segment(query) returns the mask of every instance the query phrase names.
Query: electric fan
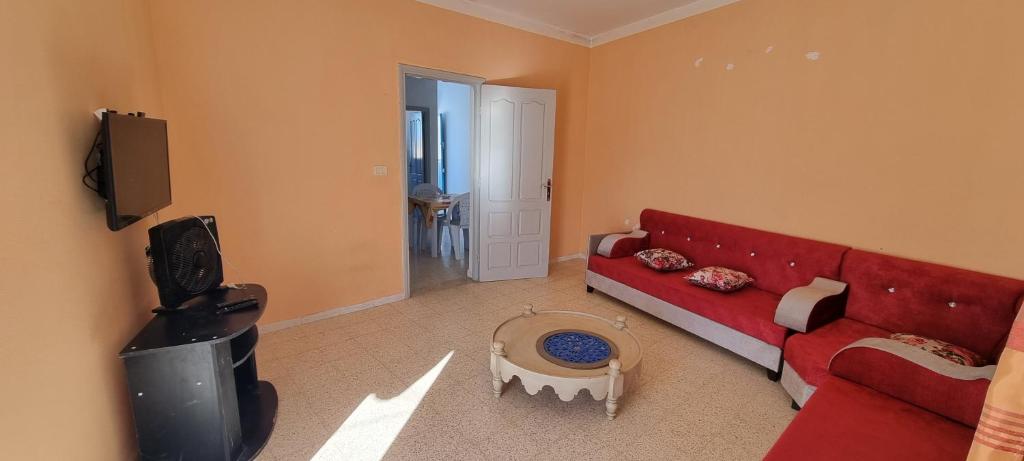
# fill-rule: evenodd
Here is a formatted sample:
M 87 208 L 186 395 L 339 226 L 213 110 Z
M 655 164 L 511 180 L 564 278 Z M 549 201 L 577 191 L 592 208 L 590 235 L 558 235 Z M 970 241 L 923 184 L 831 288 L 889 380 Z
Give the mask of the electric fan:
M 150 245 L 147 249 L 147 255 L 149 259 L 150 275 L 157 287 L 161 304 L 164 309 L 175 309 L 192 298 L 218 288 L 223 281 L 223 274 L 215 218 L 210 216 L 180 218 L 160 224 L 149 229 Z

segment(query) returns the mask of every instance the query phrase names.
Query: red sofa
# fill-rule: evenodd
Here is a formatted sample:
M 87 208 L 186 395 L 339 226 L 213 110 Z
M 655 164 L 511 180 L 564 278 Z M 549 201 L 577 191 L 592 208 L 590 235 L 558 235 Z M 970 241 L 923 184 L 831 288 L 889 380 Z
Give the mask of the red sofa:
M 965 460 L 970 448 L 974 429 L 871 388 L 830 375 L 822 383 L 815 394 L 786 429 L 763 460 L 770 461 L 819 460 L 842 461 L 892 460 Z
M 786 342 L 782 383 L 797 405 L 803 405 L 828 375 L 829 360 L 841 349 L 863 338 L 887 338 L 893 333 L 909 333 L 945 341 L 981 354 L 990 364 L 996 361 L 1015 317 L 1024 288 L 1024 282 L 960 269 L 852 249 L 844 256 L 839 278 L 850 286 L 844 313 L 836 311 L 834 320 L 821 315 L 823 325 L 792 335 Z
M 845 460 L 882 459 L 963 460 L 969 450 L 995 366 L 1024 297 L 1024 281 L 994 276 L 653 210 L 643 210 L 640 221 L 641 232 L 608 238 L 606 234 L 592 236 L 586 276 L 588 291 L 599 290 L 724 347 L 769 369 L 769 376 L 781 359 L 781 383 L 794 399 L 794 408 L 804 407 L 765 458 L 771 460 L 816 459 Z M 700 267 L 718 265 L 743 271 L 756 278 L 756 286 L 725 294 L 689 285 L 683 279 L 685 273 L 659 273 L 647 268 L 628 255 L 642 248 L 666 248 L 682 253 Z M 961 366 L 917 347 L 889 338 L 894 333 L 907 333 L 947 342 L 976 352 L 991 365 Z
M 743 271 L 755 278 L 755 285 L 733 293 L 723 294 L 687 284 L 680 272 L 660 273 L 645 267 L 628 253 L 624 257 L 610 258 L 596 253 L 606 234 L 592 236 L 586 279 L 588 291 L 596 289 L 726 348 L 766 368 L 773 379 L 778 377 L 787 328 L 775 323 L 776 308 L 783 296 L 792 289 L 807 285 L 817 277 L 833 279 L 838 277 L 842 258 L 848 247 L 789 236 L 660 211 L 647 209 L 640 215 L 640 228 L 648 234 L 642 246 L 671 249 L 684 255 L 700 267 L 717 265 Z
M 850 286 L 845 312 L 787 339 L 782 384 L 794 399 L 794 407 L 806 404 L 769 453 L 766 460 L 828 459 L 833 460 L 896 459 L 959 460 L 966 459 L 998 358 L 1021 305 L 1024 282 L 1001 277 L 851 249 L 845 256 L 839 277 Z M 976 367 L 958 365 L 923 350 L 887 338 L 894 332 L 915 334 L 952 343 L 980 354 L 989 365 Z

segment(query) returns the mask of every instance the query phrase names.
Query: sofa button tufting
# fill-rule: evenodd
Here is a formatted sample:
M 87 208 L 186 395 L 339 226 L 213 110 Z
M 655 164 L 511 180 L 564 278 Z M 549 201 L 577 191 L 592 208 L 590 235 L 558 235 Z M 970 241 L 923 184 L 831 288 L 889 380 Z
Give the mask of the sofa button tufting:
M 721 244 L 720 243 L 716 243 L 715 246 L 716 249 L 720 249 L 721 248 Z
M 958 304 L 954 301 L 950 301 L 948 304 L 949 307 L 951 308 L 955 308 L 957 305 Z
M 665 230 L 663 230 L 660 232 L 662 236 L 663 235 L 666 233 Z
M 790 261 L 789 263 L 789 267 L 794 267 L 796 266 L 796 262 L 794 261 Z
M 688 241 L 692 241 L 692 237 L 689 236 L 685 239 Z
M 756 256 L 756 252 L 753 252 L 753 250 L 750 254 L 751 258 L 752 257 Z
M 896 291 L 897 290 L 893 287 L 891 287 L 886 290 L 890 293 L 895 293 Z

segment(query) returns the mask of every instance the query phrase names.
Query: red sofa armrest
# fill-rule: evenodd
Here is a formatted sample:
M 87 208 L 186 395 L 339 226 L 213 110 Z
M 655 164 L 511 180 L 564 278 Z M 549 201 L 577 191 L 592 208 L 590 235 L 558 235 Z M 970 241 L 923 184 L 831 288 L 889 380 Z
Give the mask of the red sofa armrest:
M 616 258 L 630 256 L 641 250 L 647 249 L 649 242 L 649 237 L 647 232 L 642 230 L 635 230 L 629 233 L 596 234 L 590 237 L 589 255 L 598 254 L 610 258 Z
M 777 306 L 774 319 L 775 323 L 793 330 L 806 333 L 832 321 L 841 315 L 844 302 L 847 284 L 842 282 L 820 277 L 816 277 L 809 285 L 791 289 L 783 297 Z
M 886 338 L 865 338 L 851 344 L 835 354 L 830 361 L 829 370 L 831 374 L 876 390 L 972 427 L 977 427 L 986 394 L 996 366 L 973 367 L 956 364 L 919 348 Z

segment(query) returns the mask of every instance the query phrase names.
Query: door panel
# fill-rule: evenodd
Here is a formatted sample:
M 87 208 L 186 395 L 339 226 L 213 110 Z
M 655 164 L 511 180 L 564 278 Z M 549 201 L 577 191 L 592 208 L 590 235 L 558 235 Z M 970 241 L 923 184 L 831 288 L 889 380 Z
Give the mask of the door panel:
M 536 267 L 540 265 L 542 259 L 548 259 L 541 257 L 541 249 L 542 245 L 536 241 L 527 241 L 518 245 L 518 263 L 520 267 Z
M 490 135 L 487 148 L 490 155 L 489 169 L 487 169 L 489 180 L 489 200 L 507 201 L 512 199 L 513 177 L 515 153 L 515 142 L 514 135 L 515 127 L 514 118 L 515 104 L 512 100 L 491 101 L 489 111 L 490 117 L 488 125 Z
M 544 104 L 532 101 L 523 104 L 522 109 L 523 113 L 522 117 L 521 152 L 520 163 L 521 167 L 519 195 L 520 199 L 541 199 L 543 192 L 541 185 L 547 178 L 543 176 L 544 160 L 544 125 L 545 109 Z
M 547 189 L 552 173 L 554 146 L 555 90 L 531 89 L 484 85 L 481 92 L 480 190 L 485 192 L 481 195 L 479 214 L 481 226 L 480 239 L 480 281 L 486 281 L 547 276 L 549 260 L 551 208 L 550 199 Z
M 488 215 L 488 235 L 492 237 L 503 237 L 507 238 L 512 237 L 512 214 L 508 212 L 493 212 Z
M 512 263 L 512 246 L 510 243 L 502 242 L 497 242 L 488 246 L 487 257 L 487 263 L 484 267 L 488 269 L 506 269 L 511 267 Z
M 519 234 L 522 236 L 536 236 L 542 234 L 542 226 L 543 218 L 541 210 L 521 210 L 519 216 Z

